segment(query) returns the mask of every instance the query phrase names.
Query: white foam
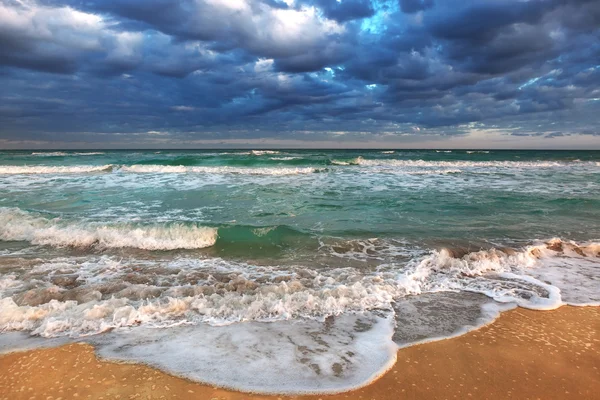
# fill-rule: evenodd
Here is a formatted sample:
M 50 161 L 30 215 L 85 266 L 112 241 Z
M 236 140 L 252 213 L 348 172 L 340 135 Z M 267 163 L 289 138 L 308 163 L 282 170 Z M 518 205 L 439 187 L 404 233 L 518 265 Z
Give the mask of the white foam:
M 254 168 L 233 167 L 225 166 L 220 167 L 186 166 L 143 165 L 133 165 L 129 166 L 122 166 L 118 171 L 138 173 L 183 173 L 206 174 L 236 174 L 259 175 L 272 175 L 270 176 L 287 175 L 310 174 L 320 171 L 318 169 L 309 167 L 299 168 L 272 168 L 268 167 Z
M 104 172 L 112 170 L 112 165 L 103 165 L 97 166 L 89 165 L 67 166 L 16 166 L 4 165 L 0 167 L 0 174 L 80 174 L 94 172 Z
M 570 296 L 569 304 L 589 304 L 598 300 L 594 282 L 599 279 L 598 269 L 580 270 L 576 261 L 589 259 L 576 254 L 569 259 L 568 281 L 557 279 L 550 283 L 544 281 L 555 276 L 557 267 L 548 274 L 547 262 L 559 264 L 565 255 L 538 244 L 509 255 L 496 249 L 470 253 L 460 258 L 453 258 L 448 251 L 442 250 L 404 264 L 387 264 L 370 271 L 352 268 L 310 269 L 301 266 L 265 267 L 216 259 L 195 259 L 183 258 L 167 261 L 117 260 L 105 257 L 95 260 L 58 260 L 27 268 L 21 277 L 16 273 L 4 278 L 2 291 L 13 296 L 20 293 L 28 302 L 19 305 L 10 297 L 4 298 L 0 311 L 0 329 L 27 330 L 49 337 L 65 335 L 79 336 L 115 328 L 139 325 L 168 326 L 179 323 L 207 323 L 213 325 L 223 325 L 249 321 L 266 321 L 319 318 L 378 309 L 392 310 L 392 304 L 408 295 L 445 291 L 464 291 L 481 293 L 501 303 L 514 303 L 531 309 L 552 309 L 564 304 L 563 296 Z M 57 273 L 70 285 L 74 280 L 87 283 L 73 291 L 56 287 L 55 277 Z M 40 283 L 33 291 L 19 285 L 33 279 Z M 99 291 L 114 294 L 115 298 L 100 299 Z
M 362 166 L 381 167 L 395 167 L 418 168 L 548 168 L 571 167 L 576 166 L 581 163 L 550 161 L 462 161 L 458 160 L 450 161 L 435 161 L 413 160 L 397 160 L 365 159 L 360 157 L 353 161 L 357 164 Z M 584 163 L 590 166 L 594 163 Z
M 251 154 L 255 156 L 267 155 L 276 154 L 280 154 L 280 152 L 279 151 L 267 150 L 251 150 Z
M 323 322 L 307 320 L 270 323 L 253 322 L 219 327 L 211 327 L 200 325 L 175 327 L 167 329 L 153 329 L 135 328 L 92 339 L 99 347 L 100 356 L 113 359 L 146 363 L 180 376 L 212 385 L 246 392 L 294 395 L 312 393 L 334 393 L 351 390 L 367 385 L 390 368 L 396 360 L 396 347 L 391 340 L 393 332 L 393 318 L 368 315 L 345 315 Z
M 74 152 L 70 153 L 62 152 L 32 152 L 31 155 L 36 156 L 46 156 L 50 157 L 55 156 L 73 156 L 71 155 L 84 156 L 99 155 L 106 154 L 103 152 L 97 152 L 91 151 L 93 152 Z
M 506 252 L 494 249 L 469 253 L 457 259 L 447 250 L 436 251 L 419 261 L 410 275 L 411 279 L 419 283 L 419 288 L 426 291 L 449 290 L 463 290 L 481 293 L 503 303 L 513 302 L 523 307 L 534 309 L 553 309 L 565 304 L 579 305 L 596 304 L 599 299 L 596 282 L 600 281 L 600 263 L 597 258 L 599 244 L 594 242 L 579 245 L 573 242 L 564 242 L 559 239 L 553 239 L 545 243 L 529 246 L 521 251 L 512 251 Z
M 32 152 L 31 155 L 38 156 L 64 156 L 68 155 L 67 153 L 63 152 Z
M 347 161 L 341 160 L 335 160 L 337 159 L 330 160 L 330 163 L 334 165 L 346 166 L 351 165 L 359 165 L 365 160 L 361 157 L 363 156 L 359 156 L 355 158 Z
M 65 222 L 58 218 L 48 219 L 13 208 L 0 208 L 0 240 L 9 241 L 27 241 L 37 245 L 48 245 L 60 247 L 68 246 L 77 247 L 120 248 L 129 247 L 150 250 L 197 249 L 211 246 L 215 243 L 217 236 L 216 228 L 204 227 L 191 224 L 172 224 L 151 226 L 126 224 L 116 225 L 110 225 L 89 222 L 73 223 Z

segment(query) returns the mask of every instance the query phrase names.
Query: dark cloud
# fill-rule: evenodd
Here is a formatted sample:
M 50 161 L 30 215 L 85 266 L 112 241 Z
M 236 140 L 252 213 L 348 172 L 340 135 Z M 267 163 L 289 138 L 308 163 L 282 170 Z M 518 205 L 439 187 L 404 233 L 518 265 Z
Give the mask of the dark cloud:
M 434 0 L 400 0 L 400 6 L 402 11 L 406 13 L 414 13 L 420 11 L 425 10 L 434 6 Z
M 106 0 L 84 1 L 67 0 L 25 1 L 0 0 L 0 139 L 24 136 L 29 140 L 95 140 L 119 140 L 128 135 L 164 140 L 200 137 L 218 139 L 274 137 L 307 140 L 343 132 L 354 139 L 391 134 L 423 135 L 427 134 L 462 135 L 475 123 L 481 129 L 505 129 L 514 135 L 554 138 L 576 134 L 596 135 L 600 100 L 600 2 L 589 0 L 476 1 L 472 0 L 437 2 L 430 0 Z
M 370 0 L 349 0 L 345 1 L 329 0 L 315 0 L 312 4 L 319 7 L 327 18 L 335 20 L 339 22 L 343 22 L 370 17 L 374 15 L 374 9 Z

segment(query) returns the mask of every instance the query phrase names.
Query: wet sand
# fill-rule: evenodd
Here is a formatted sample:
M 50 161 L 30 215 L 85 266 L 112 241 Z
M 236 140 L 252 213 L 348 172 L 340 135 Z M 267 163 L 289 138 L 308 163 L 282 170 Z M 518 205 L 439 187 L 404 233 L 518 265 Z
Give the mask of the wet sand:
M 543 312 L 518 309 L 505 313 L 492 324 L 460 337 L 401 349 L 395 366 L 382 377 L 368 386 L 355 391 L 334 395 L 306 396 L 261 396 L 230 391 L 194 383 L 145 366 L 101 361 L 96 358 L 90 345 L 74 344 L 51 349 L 36 350 L 0 356 L 0 399 L 14 400 L 23 399 L 209 399 L 308 399 L 313 400 L 366 399 L 600 399 L 600 307 L 563 307 L 557 310 Z

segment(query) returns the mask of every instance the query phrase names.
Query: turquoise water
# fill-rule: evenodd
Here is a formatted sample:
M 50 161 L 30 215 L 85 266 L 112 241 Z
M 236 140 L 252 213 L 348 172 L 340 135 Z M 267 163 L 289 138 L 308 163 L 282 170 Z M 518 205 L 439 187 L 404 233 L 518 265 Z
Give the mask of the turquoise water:
M 333 392 L 364 384 L 386 368 L 395 356 L 394 346 L 454 335 L 490 320 L 506 307 L 555 308 L 562 304 L 599 304 L 600 266 L 598 259 L 600 228 L 600 151 L 577 151 L 283 150 L 271 151 L 229 150 L 187 151 L 0 151 L 0 329 L 7 334 L 24 333 L 38 337 L 95 340 L 105 356 L 142 361 L 198 380 L 242 389 L 272 392 Z M 193 364 L 185 368 L 168 357 L 154 357 L 157 335 L 171 346 L 170 352 L 223 360 L 223 371 Z M 224 337 L 263 343 L 251 354 L 222 350 Z M 259 354 L 260 364 L 236 381 L 227 376 L 226 369 Z M 277 378 L 269 364 L 273 353 L 290 364 L 291 378 Z M 192 337 L 203 345 L 191 352 L 185 341 Z M 277 342 L 276 337 L 293 337 L 295 345 Z M 272 347 L 255 338 L 272 335 Z M 127 351 L 108 345 L 127 342 Z M 313 349 L 299 358 L 298 350 Z M 260 371 L 264 379 L 250 381 Z M 376 349 L 366 349 L 373 342 L 380 343 Z M 316 330 L 324 335 L 314 340 Z

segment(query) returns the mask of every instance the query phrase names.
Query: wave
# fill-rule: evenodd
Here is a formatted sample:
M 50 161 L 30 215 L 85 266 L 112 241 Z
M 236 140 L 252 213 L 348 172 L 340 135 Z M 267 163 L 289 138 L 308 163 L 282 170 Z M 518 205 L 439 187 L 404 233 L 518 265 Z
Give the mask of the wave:
M 207 174 L 230 174 L 253 175 L 272 175 L 270 176 L 308 174 L 321 172 L 325 172 L 327 168 L 303 167 L 264 167 L 250 168 L 227 166 L 195 166 L 173 165 L 159 165 L 155 164 L 147 165 L 141 164 L 116 166 L 110 165 L 93 166 L 89 165 L 71 166 L 0 166 L 0 175 L 5 174 L 79 174 L 99 172 L 147 173 L 184 173 Z
M 568 168 L 599 167 L 600 163 L 596 162 L 564 161 L 434 161 L 416 160 L 378 159 L 367 159 L 360 156 L 350 159 L 312 160 L 300 157 L 277 157 L 256 159 L 228 160 L 225 166 L 198 166 L 199 160 L 193 157 L 179 158 L 172 160 L 148 160 L 132 165 L 85 165 L 63 166 L 35 165 L 6 165 L 0 166 L 0 175 L 5 174 L 78 174 L 102 172 L 141 173 L 175 173 L 208 174 L 273 175 L 296 175 L 316 173 L 330 171 L 326 166 L 345 167 L 375 167 L 390 172 L 421 174 L 443 174 L 460 173 L 467 169 L 479 169 L 483 168 L 498 169 Z M 288 164 L 284 166 L 275 166 L 283 163 Z M 314 166 L 319 163 L 323 166 Z
M 103 152 L 33 152 L 30 154 L 34 156 L 51 157 L 60 157 L 76 155 L 79 156 L 84 156 L 99 155 L 106 154 Z
M 396 152 L 391 150 L 389 151 L 381 151 L 381 154 L 393 154 Z
M 237 174 L 260 175 L 288 175 L 309 174 L 323 171 L 323 169 L 309 167 L 287 168 L 276 168 L 272 167 L 254 168 L 247 168 L 223 166 L 221 167 L 197 166 L 195 167 L 177 166 L 150 165 L 133 165 L 129 166 L 121 166 L 118 171 L 140 173 L 194 173 L 217 174 Z
M 595 287 L 595 279 L 590 277 L 597 276 L 600 265 L 600 242 L 578 243 L 555 238 L 543 243 L 529 246 L 519 250 L 508 248 L 496 248 L 471 252 L 463 248 L 443 248 L 420 261 L 414 273 L 428 282 L 430 291 L 436 287 L 441 290 L 451 289 L 481 293 L 501 303 L 513 302 L 523 307 L 534 309 L 554 309 L 564 304 L 577 305 L 600 305 L 600 295 Z M 428 281 L 427 277 L 434 275 L 436 279 Z
M 272 157 L 269 159 L 273 160 L 282 161 L 297 160 L 302 158 L 300 157 L 296 157 L 290 156 L 288 157 Z
M 491 152 L 489 151 L 466 151 L 467 154 L 481 153 L 482 154 L 488 154 Z
M 569 161 L 475 161 L 463 160 L 441 161 L 411 160 L 385 159 L 366 159 L 359 155 L 358 157 L 350 159 L 332 159 L 327 162 L 331 165 L 344 166 L 388 167 L 386 168 L 549 168 L 566 167 L 579 165 L 585 163 Z M 596 163 L 590 162 L 589 165 L 600 165 L 600 163 Z
M 67 156 L 68 154 L 69 153 L 61 152 L 32 152 L 31 155 L 38 156 L 54 157 L 58 157 Z
M 362 156 L 358 156 L 358 157 L 352 159 L 344 160 L 338 160 L 334 159 L 328 161 L 332 165 L 348 166 L 349 165 L 360 165 L 365 161 Z
M 551 161 L 458 161 L 436 161 L 414 160 L 388 160 L 366 159 L 359 157 L 353 161 L 356 165 L 378 167 L 398 167 L 421 168 L 438 168 L 442 167 L 451 168 L 479 168 L 483 167 L 488 168 L 551 168 L 571 166 L 576 165 L 581 163 Z
M 339 385 L 359 386 L 367 383 L 392 363 L 397 349 L 391 339 L 402 346 L 457 335 L 490 322 L 502 311 L 518 305 L 535 309 L 552 309 L 564 304 L 600 304 L 600 294 L 597 290 L 600 243 L 579 243 L 553 239 L 519 249 L 499 248 L 475 251 L 459 248 L 445 248 L 414 257 L 408 264 L 380 264 L 377 269 L 363 268 L 290 265 L 259 265 L 216 258 L 185 257 L 140 259 L 94 256 L 29 260 L 27 266 L 0 273 L 0 332 L 21 331 L 44 337 L 84 337 L 98 345 L 101 356 L 124 360 L 145 362 L 191 378 L 241 389 L 279 393 L 323 392 L 340 390 Z M 249 357 L 259 359 L 242 380 L 231 379 L 230 369 Z M 378 252 L 379 242 L 371 240 L 367 243 L 354 243 L 339 250 L 348 253 Z M 263 380 L 255 377 L 271 376 L 283 357 L 291 370 L 286 376 Z M 503 304 L 495 303 L 478 294 L 483 294 Z M 321 366 L 313 375 L 311 365 Z M 258 234 L 269 234 L 271 230 L 261 229 Z
M 36 245 L 44 245 L 56 247 L 93 248 L 102 250 L 109 248 L 134 248 L 148 250 L 198 249 L 215 246 L 217 251 L 233 254 L 239 253 L 245 255 L 251 255 L 254 244 L 263 256 L 267 249 L 275 250 L 294 246 L 300 243 L 318 245 L 312 235 L 282 225 L 264 226 L 227 225 L 207 227 L 191 222 L 166 222 L 158 224 L 118 223 L 109 223 L 90 221 L 70 221 L 59 218 L 48 218 L 40 214 L 27 212 L 17 208 L 0 208 L 0 241 L 26 241 Z
M 255 156 L 268 155 L 276 154 L 280 154 L 280 152 L 279 151 L 267 150 L 251 150 L 251 154 Z
M 471 292 L 483 294 L 501 303 L 509 303 L 533 309 L 553 309 L 565 304 L 579 305 L 600 304 L 600 294 L 597 289 L 600 243 L 579 244 L 556 239 L 517 250 L 499 248 L 465 253 L 460 249 L 443 249 L 414 259 L 405 265 L 383 264 L 376 271 L 346 267 L 338 268 L 314 268 L 302 266 L 259 266 L 216 258 L 178 258 L 167 260 L 124 261 L 105 256 L 94 259 L 60 259 L 28 268 L 22 282 L 14 274 L 5 278 L 0 291 L 13 293 L 11 297 L 0 300 L 0 330 L 28 330 L 44 336 L 85 335 L 115 328 L 142 324 L 164 326 L 182 323 L 206 323 L 214 325 L 225 325 L 243 321 L 271 321 L 304 318 L 312 319 L 371 310 L 393 310 L 395 303 L 410 296 L 426 293 L 453 292 Z M 33 289 L 23 283 L 33 278 L 40 284 Z M 50 323 L 62 319 L 64 324 Z
M 109 172 L 113 170 L 113 165 L 108 164 L 99 166 L 91 165 L 67 166 L 9 166 L 11 165 L 0 166 L 0 174 L 78 174 L 96 172 Z
M 149 250 L 197 249 L 213 246 L 218 236 L 216 228 L 206 227 L 190 224 L 175 223 L 158 225 L 124 224 L 112 225 L 93 222 L 80 222 L 72 223 L 64 221 L 59 218 L 49 219 L 14 208 L 0 208 L 0 240 L 7 241 L 27 241 L 36 245 L 47 245 L 57 247 L 104 248 L 135 248 Z

